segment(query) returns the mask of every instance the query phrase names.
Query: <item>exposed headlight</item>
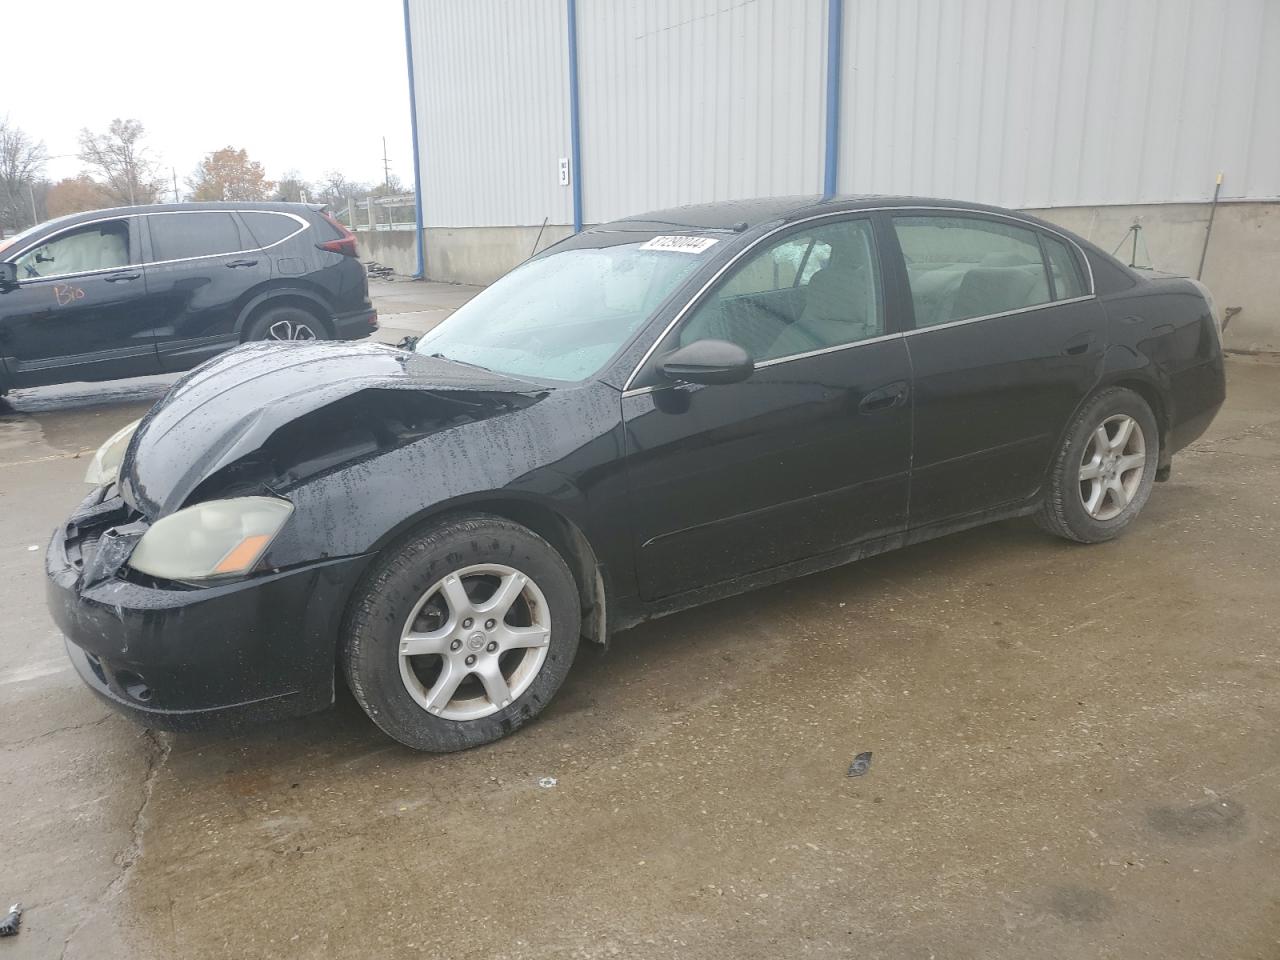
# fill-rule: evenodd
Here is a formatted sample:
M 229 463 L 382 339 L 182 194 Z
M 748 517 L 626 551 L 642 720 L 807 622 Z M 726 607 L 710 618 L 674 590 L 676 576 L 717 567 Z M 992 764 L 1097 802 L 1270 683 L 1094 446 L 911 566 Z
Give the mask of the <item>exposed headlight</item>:
M 95 453 L 86 471 L 85 482 L 98 487 L 116 481 L 122 460 L 129 442 L 141 421 L 135 420 L 113 434 Z
M 134 549 L 128 562 L 132 569 L 166 580 L 188 581 L 230 577 L 247 574 L 259 560 L 292 513 L 294 507 L 288 501 L 269 497 L 246 497 L 203 502 L 179 511 L 156 522 L 143 536 Z

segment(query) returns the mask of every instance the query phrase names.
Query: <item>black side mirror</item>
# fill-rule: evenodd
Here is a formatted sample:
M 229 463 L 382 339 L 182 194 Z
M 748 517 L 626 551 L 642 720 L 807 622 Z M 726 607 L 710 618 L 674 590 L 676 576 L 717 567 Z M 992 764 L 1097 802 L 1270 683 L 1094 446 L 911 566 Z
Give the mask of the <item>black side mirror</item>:
M 710 385 L 730 384 L 743 381 L 750 377 L 754 370 L 754 362 L 750 354 L 740 345 L 721 340 L 705 339 L 696 341 L 669 353 L 659 362 L 659 368 L 664 375 L 673 380 Z
M 18 286 L 18 279 L 17 268 L 15 264 L 10 262 L 0 262 L 0 290 L 7 290 L 12 289 Z

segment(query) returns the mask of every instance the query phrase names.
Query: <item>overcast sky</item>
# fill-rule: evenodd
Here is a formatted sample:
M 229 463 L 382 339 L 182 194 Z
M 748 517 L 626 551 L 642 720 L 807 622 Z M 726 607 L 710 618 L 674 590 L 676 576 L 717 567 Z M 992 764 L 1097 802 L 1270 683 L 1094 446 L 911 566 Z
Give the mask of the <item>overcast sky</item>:
M 51 155 L 75 154 L 80 127 L 103 131 L 114 117 L 139 119 L 145 126 L 152 151 L 167 178 L 174 167 L 181 184 L 206 153 L 228 145 L 246 149 L 274 180 L 292 168 L 314 181 L 333 168 L 360 182 L 382 181 L 381 138 L 385 134 L 393 171 L 408 185 L 412 184 L 410 121 L 401 0 L 217 0 L 199 3 L 188 0 L 65 0 L 53 5 L 35 4 L 42 27 L 11 9 L 0 63 L 6 94 L 0 98 L 0 112 L 46 145 Z M 81 163 L 71 156 L 49 161 L 45 174 L 55 180 L 80 172 Z

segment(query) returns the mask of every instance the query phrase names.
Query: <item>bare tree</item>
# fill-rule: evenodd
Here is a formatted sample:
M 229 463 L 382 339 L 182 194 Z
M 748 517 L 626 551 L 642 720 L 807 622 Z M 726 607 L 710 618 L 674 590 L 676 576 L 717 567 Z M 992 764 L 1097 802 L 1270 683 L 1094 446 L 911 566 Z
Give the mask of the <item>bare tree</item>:
M 80 159 L 99 173 L 106 193 L 113 202 L 124 204 L 155 203 L 165 183 L 142 141 L 145 133 L 142 123 L 133 119 L 114 119 L 105 133 L 96 135 L 87 129 L 82 129 L 80 135 Z
M 7 116 L 0 119 L 0 232 L 17 230 L 33 224 L 32 197 L 33 187 L 43 168 L 47 158 L 47 152 L 43 142 L 33 140 L 25 131 L 11 124 Z
M 279 201 L 294 202 L 304 202 L 316 196 L 318 192 L 305 181 L 299 171 L 293 169 L 286 172 L 276 185 L 274 199 Z

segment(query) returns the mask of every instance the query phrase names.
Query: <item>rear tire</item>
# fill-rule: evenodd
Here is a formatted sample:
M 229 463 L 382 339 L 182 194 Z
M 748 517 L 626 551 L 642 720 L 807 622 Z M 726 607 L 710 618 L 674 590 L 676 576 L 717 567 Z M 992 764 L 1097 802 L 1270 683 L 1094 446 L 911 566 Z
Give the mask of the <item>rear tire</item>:
M 1041 528 L 1060 537 L 1082 543 L 1099 543 L 1118 537 L 1135 519 L 1150 495 L 1159 460 L 1159 435 L 1156 420 L 1148 404 L 1137 392 L 1113 386 L 1100 392 L 1086 403 L 1069 427 L 1049 473 L 1045 499 L 1035 519 Z
M 444 521 L 390 548 L 357 590 L 348 614 L 341 659 L 353 694 L 370 718 L 389 736 L 419 751 L 448 752 L 478 746 L 508 735 L 539 715 L 564 680 L 576 654 L 580 630 L 580 600 L 574 579 L 561 555 L 533 531 L 500 517 L 478 514 Z
M 308 310 L 291 304 L 267 308 L 249 323 L 245 336 L 245 341 L 271 340 L 284 342 L 291 341 L 311 341 L 331 339 L 324 323 Z

